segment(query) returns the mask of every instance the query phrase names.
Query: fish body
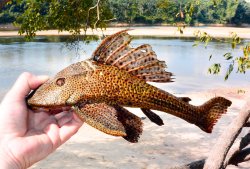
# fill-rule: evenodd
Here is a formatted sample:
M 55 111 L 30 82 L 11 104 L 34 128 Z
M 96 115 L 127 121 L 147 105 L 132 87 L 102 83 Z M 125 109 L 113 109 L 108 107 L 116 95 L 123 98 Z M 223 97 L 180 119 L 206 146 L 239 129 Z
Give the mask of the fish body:
M 126 31 L 121 31 L 105 39 L 93 54 L 91 59 L 73 64 L 61 71 L 53 78 L 46 82 L 30 95 L 27 100 L 28 105 L 33 109 L 42 108 L 49 110 L 60 107 L 71 107 L 82 120 L 94 127 L 108 134 L 122 137 L 131 142 L 137 142 L 139 137 L 142 132 L 142 124 L 141 119 L 122 107 L 135 107 L 140 108 L 151 121 L 159 125 L 163 125 L 161 118 L 150 110 L 157 110 L 165 112 L 181 118 L 188 122 L 196 125 L 204 131 L 210 133 L 212 130 L 213 126 L 221 115 L 226 112 L 227 107 L 231 105 L 230 101 L 222 97 L 216 97 L 212 99 L 200 106 L 196 106 L 189 104 L 187 98 L 179 98 L 148 83 L 148 81 L 157 82 L 172 82 L 172 73 L 165 71 L 166 66 L 164 62 L 159 61 L 149 45 L 143 45 L 137 48 L 132 48 L 128 46 L 131 40 Z

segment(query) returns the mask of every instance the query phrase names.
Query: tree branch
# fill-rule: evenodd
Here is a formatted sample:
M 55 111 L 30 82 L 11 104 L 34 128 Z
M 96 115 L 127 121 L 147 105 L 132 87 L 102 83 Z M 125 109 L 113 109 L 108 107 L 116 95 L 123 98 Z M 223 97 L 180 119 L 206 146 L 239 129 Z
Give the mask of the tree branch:
M 250 120 L 249 120 L 245 123 L 244 127 L 250 127 Z
M 235 159 L 239 159 L 243 156 L 241 154 L 242 152 L 240 151 L 250 144 L 250 132 L 244 136 L 241 140 L 239 140 L 232 145 L 234 146 L 232 146 L 227 154 L 227 155 L 224 161 L 223 167 L 226 168 L 226 167 L 229 163 L 231 164 L 235 164 Z M 242 161 L 238 161 L 238 163 L 240 162 L 244 162 Z
M 250 102 L 249 100 L 248 102 L 244 107 L 236 119 L 232 122 L 228 128 L 221 136 L 216 144 L 213 148 L 204 166 L 204 169 L 218 169 L 222 168 L 223 164 L 223 160 L 224 161 L 229 150 L 232 145 L 237 137 L 240 133 L 242 128 L 249 118 L 250 116 L 250 112 L 249 108 Z
M 244 148 L 250 143 L 250 132 L 246 135 L 239 141 L 235 143 L 234 142 L 241 130 L 245 125 L 250 116 L 250 99 L 248 99 L 248 100 L 244 107 L 240 112 L 237 118 L 231 123 L 226 131 L 222 134 L 214 147 L 211 152 L 207 160 L 204 159 L 197 161 L 181 166 L 170 168 L 173 169 L 203 169 L 203 168 L 207 167 L 207 169 L 214 169 L 225 168 L 229 164 L 237 164 L 250 159 L 250 150 L 246 149 L 247 150 L 241 150 Z M 204 167 L 204 166 L 205 161 L 206 162 L 206 166 Z
M 92 7 L 90 7 L 88 11 L 86 24 L 85 29 L 85 34 L 86 32 L 88 27 L 89 21 L 90 12 L 91 10 L 96 8 L 97 12 L 97 19 L 95 23 L 94 24 L 94 30 L 96 28 L 96 24 L 99 22 L 100 18 L 99 6 L 100 0 L 98 0 L 96 4 Z
M 228 164 L 237 165 L 243 162 L 250 160 L 250 148 L 244 149 L 242 148 L 244 148 L 250 144 L 250 130 L 249 133 L 245 135 L 242 139 L 233 144 L 233 145 L 230 149 L 227 155 L 223 165 L 223 168 L 226 168 Z M 185 164 L 186 165 L 170 168 L 173 169 L 203 169 L 205 163 L 205 159 L 202 159 L 202 160 L 191 162 L 193 163 Z
M 203 169 L 204 163 L 205 165 L 205 159 L 200 160 L 196 161 L 195 161 L 188 164 L 182 165 L 183 166 L 173 167 L 169 169 Z
M 245 148 L 247 149 L 242 150 L 230 159 L 230 164 L 237 165 L 240 163 L 245 162 L 250 160 L 250 148 Z

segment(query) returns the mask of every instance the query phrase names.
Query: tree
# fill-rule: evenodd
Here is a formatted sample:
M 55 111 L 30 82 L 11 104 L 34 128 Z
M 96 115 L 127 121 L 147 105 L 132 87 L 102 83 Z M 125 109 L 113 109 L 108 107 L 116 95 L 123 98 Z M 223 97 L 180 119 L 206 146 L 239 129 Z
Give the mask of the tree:
M 250 24 L 250 7 L 249 3 L 247 3 L 244 1 L 242 1 L 242 3 L 241 1 L 237 7 L 234 17 L 232 17 L 231 22 L 236 24 L 238 25 L 242 25 L 240 24 L 246 23 Z
M 79 35 L 82 28 L 86 31 L 88 27 L 93 29 L 97 27 L 102 28 L 106 28 L 106 22 L 114 17 L 109 9 L 108 2 L 104 1 L 96 0 L 74 0 L 70 1 L 64 0 L 56 1 L 58 0 L 49 1 L 51 0 L 39 0 L 35 1 L 31 0 L 26 0 L 21 2 L 24 4 L 24 12 L 16 18 L 16 23 L 20 25 L 19 34 L 26 34 L 28 38 L 34 37 L 36 32 L 40 30 L 57 29 L 60 31 L 68 31 L 74 35 Z
M 16 1 L 14 1 L 10 4 L 9 5 L 6 1 L 6 5 L 1 8 L 0 6 L 0 24 L 11 23 L 15 22 L 17 17 L 18 16 L 24 12 L 24 7 L 23 3 L 17 4 Z

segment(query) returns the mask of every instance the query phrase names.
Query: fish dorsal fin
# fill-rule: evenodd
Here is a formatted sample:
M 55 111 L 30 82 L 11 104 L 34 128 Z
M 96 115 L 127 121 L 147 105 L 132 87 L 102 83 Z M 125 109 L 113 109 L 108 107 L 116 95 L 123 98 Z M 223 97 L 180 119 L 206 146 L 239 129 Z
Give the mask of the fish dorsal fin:
M 92 59 L 101 63 L 105 63 L 109 58 L 116 50 L 122 46 L 126 47 L 130 42 L 131 40 L 131 36 L 126 32 L 129 30 L 125 30 L 118 32 L 105 38 L 98 47 L 93 53 L 92 55 Z M 124 50 L 123 48 L 122 51 Z
M 100 63 L 108 65 L 112 65 L 117 67 L 130 73 L 137 77 L 145 80 L 151 82 L 172 82 L 172 73 L 166 71 L 166 66 L 165 62 L 157 59 L 157 56 L 150 45 L 146 44 L 140 46 L 135 48 L 133 48 L 129 45 L 132 39 L 132 37 L 126 32 L 129 30 L 123 30 L 108 37 L 103 40 L 99 46 L 92 55 L 92 59 Z

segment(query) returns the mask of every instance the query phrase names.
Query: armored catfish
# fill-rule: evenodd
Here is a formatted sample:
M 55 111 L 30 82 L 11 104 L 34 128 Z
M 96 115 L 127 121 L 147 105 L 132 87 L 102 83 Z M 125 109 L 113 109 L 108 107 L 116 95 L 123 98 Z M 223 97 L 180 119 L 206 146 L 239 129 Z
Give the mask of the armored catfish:
M 200 106 L 195 106 L 188 103 L 189 98 L 179 98 L 146 82 L 172 82 L 172 73 L 166 71 L 166 65 L 164 61 L 158 60 L 156 55 L 151 46 L 146 44 L 133 48 L 129 45 L 132 38 L 127 32 L 129 30 L 124 30 L 107 37 L 106 37 L 92 55 L 91 59 L 72 64 L 58 73 L 52 78 L 42 85 L 28 96 L 27 103 L 32 109 L 42 109 L 48 111 L 55 109 L 74 109 L 75 113 L 84 121 L 88 124 L 105 133 L 116 136 L 121 136 L 130 142 L 137 142 L 142 132 L 142 125 L 141 118 L 133 114 L 123 107 L 135 107 L 140 108 L 147 117 L 153 122 L 159 125 L 163 125 L 162 119 L 151 110 L 159 110 L 171 114 L 199 127 L 204 132 L 211 133 L 214 125 L 231 104 L 232 102 L 222 97 L 215 97 Z

